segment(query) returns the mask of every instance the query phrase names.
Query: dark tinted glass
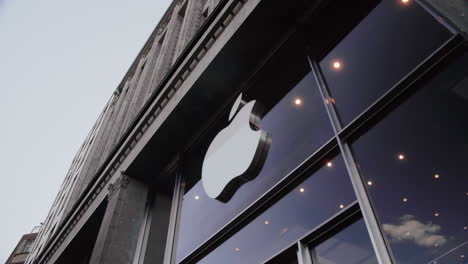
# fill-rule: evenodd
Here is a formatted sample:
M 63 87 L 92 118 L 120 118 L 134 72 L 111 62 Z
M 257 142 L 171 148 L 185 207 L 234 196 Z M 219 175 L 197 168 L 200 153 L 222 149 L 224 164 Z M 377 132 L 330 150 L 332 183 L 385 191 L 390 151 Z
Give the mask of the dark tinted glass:
M 294 242 L 306 234 L 312 229 L 325 221 L 344 208 L 355 200 L 355 196 L 341 156 L 331 161 L 325 162 L 323 168 L 317 171 L 283 198 L 206 257 L 198 263 L 209 264 L 221 263 L 225 264 L 250 263 L 259 263 L 278 253 L 282 249 Z
M 340 264 L 344 263 L 349 264 L 378 264 L 364 221 L 361 219 L 311 250 L 312 256 L 314 256 L 314 264 Z
M 400 0 L 383 0 L 363 21 L 320 62 L 320 64 L 342 121 L 346 124 L 356 117 L 389 89 L 393 86 L 446 41 L 452 35 L 449 31 L 414 1 L 410 0 L 405 4 Z
M 468 120 L 468 56 L 465 56 L 437 75 L 416 93 L 363 136 L 352 144 L 356 158 L 380 219 L 381 223 L 398 263 L 427 263 L 440 258 L 442 263 L 467 263 L 461 260 L 461 255 L 468 256 L 466 243 L 468 239 Z M 453 262 L 447 260 L 457 259 Z
M 333 133 L 315 81 L 305 57 L 286 56 L 286 58 L 275 61 L 256 83 L 244 93 L 249 100 L 254 100 L 266 106 L 268 112 L 260 121 L 260 128 L 270 134 L 272 140 L 270 149 L 264 165 L 257 177 L 241 186 L 227 203 L 223 203 L 208 197 L 205 193 L 201 181 L 196 182 L 184 195 L 179 232 L 177 259 L 180 260 L 196 248 L 253 202 L 261 195 L 317 150 L 325 143 L 332 138 Z M 184 172 L 186 179 L 201 179 L 201 168 L 206 150 L 219 129 L 207 137 L 206 141 L 201 144 L 199 152 L 188 157 L 190 165 Z M 227 115 L 221 118 L 223 127 L 228 126 Z

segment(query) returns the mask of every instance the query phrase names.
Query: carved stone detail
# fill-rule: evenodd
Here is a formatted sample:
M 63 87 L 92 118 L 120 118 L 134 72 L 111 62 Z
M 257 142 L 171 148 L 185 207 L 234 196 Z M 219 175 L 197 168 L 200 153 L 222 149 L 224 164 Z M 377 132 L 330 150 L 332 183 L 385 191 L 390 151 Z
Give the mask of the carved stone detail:
M 110 183 L 108 186 L 108 195 L 107 197 L 109 201 L 110 201 L 116 192 L 121 188 L 126 189 L 130 183 L 130 180 L 128 176 L 123 173 L 125 172 L 121 172 L 121 176 L 116 179 L 114 183 Z

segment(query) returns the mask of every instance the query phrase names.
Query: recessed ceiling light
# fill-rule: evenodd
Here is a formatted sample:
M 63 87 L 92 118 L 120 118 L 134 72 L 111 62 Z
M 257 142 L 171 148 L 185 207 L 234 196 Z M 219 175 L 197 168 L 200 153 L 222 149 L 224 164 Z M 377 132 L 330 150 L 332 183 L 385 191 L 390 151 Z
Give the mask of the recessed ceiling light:
M 296 106 L 301 106 L 303 103 L 302 99 L 300 98 L 295 98 L 294 103 Z
M 337 60 L 336 60 L 332 62 L 332 66 L 334 70 L 341 70 L 343 66 L 341 61 Z

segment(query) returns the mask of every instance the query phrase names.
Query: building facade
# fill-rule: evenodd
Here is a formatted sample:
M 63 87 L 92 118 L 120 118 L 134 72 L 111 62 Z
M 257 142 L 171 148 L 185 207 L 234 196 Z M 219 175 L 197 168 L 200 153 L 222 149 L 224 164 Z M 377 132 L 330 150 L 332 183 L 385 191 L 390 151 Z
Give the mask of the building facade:
M 72 263 L 134 263 L 207 263 L 421 263 L 425 264 L 468 263 L 468 167 L 466 160 L 468 153 L 468 55 L 467 51 L 468 5 L 464 0 L 368 0 L 356 1 L 334 0 L 292 1 L 242 0 L 177 0 L 172 3 L 115 91 L 74 160 L 29 258 L 27 264 Z
M 40 230 L 42 226 L 36 226 L 31 232 L 31 233 L 23 235 L 11 254 L 10 255 L 8 259 L 6 260 L 5 264 L 24 264 L 27 258 L 31 251 L 37 237 L 38 233 Z

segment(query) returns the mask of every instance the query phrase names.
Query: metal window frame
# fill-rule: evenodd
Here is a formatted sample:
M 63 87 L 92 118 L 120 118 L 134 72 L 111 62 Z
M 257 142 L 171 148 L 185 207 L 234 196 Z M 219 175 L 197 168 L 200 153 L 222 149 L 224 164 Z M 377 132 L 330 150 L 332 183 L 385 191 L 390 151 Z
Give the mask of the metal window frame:
M 328 142 L 307 158 L 287 175 L 284 177 L 272 187 L 264 193 L 225 225 L 217 231 L 197 248 L 182 259 L 178 264 L 195 263 L 207 255 L 213 250 L 223 243 L 258 216 L 268 209 L 279 200 L 288 194 L 292 190 L 300 184 L 314 172 L 321 168 L 323 161 L 330 157 L 335 156 L 339 154 L 337 144 L 335 138 L 331 138 Z
M 454 32 L 453 28 L 448 28 L 454 35 L 378 99 L 347 125 L 342 127 L 335 108 L 331 103 L 327 104 L 325 99 L 330 99 L 328 88 L 318 63 L 308 57 L 311 69 L 316 78 L 320 92 L 335 134 L 331 139 L 281 180 L 210 237 L 197 248 L 182 259 L 179 264 L 195 263 L 207 255 L 218 246 L 226 241 L 281 198 L 288 194 L 290 189 L 295 187 L 309 176 L 310 172 L 318 169 L 321 161 L 333 153 L 341 153 L 350 177 L 358 201 L 347 207 L 302 238 L 264 262 L 271 263 L 280 255 L 289 250 L 296 250 L 299 263 L 309 264 L 313 263 L 313 256 L 308 249 L 310 242 L 310 238 L 324 232 L 324 226 L 330 225 L 347 217 L 350 212 L 362 214 L 374 249 L 379 263 L 396 263 L 385 237 L 382 232 L 376 213 L 359 172 L 352 152 L 348 143 L 357 135 L 361 135 L 373 126 L 375 122 L 381 120 L 383 115 L 401 104 L 400 100 L 409 98 L 412 90 L 419 88 L 420 84 L 442 67 L 446 61 L 457 53 L 462 48 L 466 41 L 461 33 Z M 170 222 L 170 232 L 172 236 L 168 242 L 165 255 L 171 256 L 163 263 L 168 264 L 175 263 L 175 257 L 183 195 L 184 195 L 183 177 L 182 172 L 178 169 Z M 332 230 L 327 232 L 338 233 L 338 228 L 334 225 Z M 351 224 L 349 219 L 343 222 L 347 226 Z M 429 12 L 429 7 L 422 5 Z
M 464 41 L 463 37 L 459 34 L 455 34 L 450 38 L 429 56 L 370 106 L 366 109 L 356 118 L 343 128 L 335 106 L 331 99 L 329 88 L 326 81 L 320 66 L 318 62 L 309 57 L 309 62 L 312 68 L 325 106 L 335 133 L 336 139 L 345 162 L 346 167 L 361 209 L 366 226 L 379 263 L 384 264 L 396 263 L 396 262 L 386 237 L 383 233 L 379 219 L 370 196 L 367 191 L 365 184 L 361 176 L 350 146 L 351 139 L 362 134 L 373 127 L 374 122 L 382 120 L 382 115 L 388 113 L 395 107 L 401 105 L 401 101 L 410 97 L 410 92 L 418 87 L 436 70 L 443 66 L 445 60 L 455 54 L 462 45 Z

